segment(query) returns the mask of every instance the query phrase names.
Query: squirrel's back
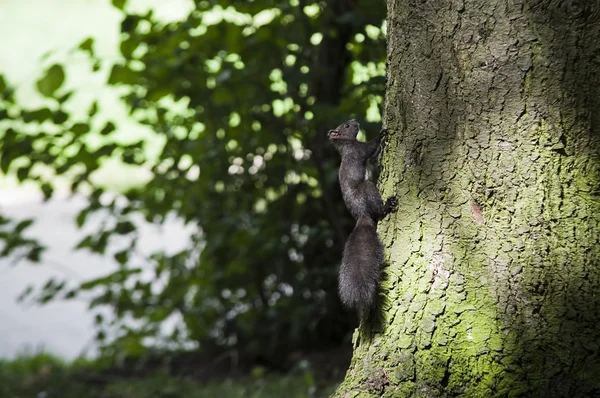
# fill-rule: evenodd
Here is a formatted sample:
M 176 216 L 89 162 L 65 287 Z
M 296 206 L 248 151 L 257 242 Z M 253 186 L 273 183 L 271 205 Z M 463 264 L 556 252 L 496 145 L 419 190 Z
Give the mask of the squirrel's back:
M 364 306 L 369 308 L 375 300 L 380 276 L 380 271 L 383 260 L 383 246 L 377 234 L 375 221 L 369 217 L 359 217 L 357 223 L 345 245 L 339 276 L 339 292 L 342 303 L 348 307 L 357 308 Z

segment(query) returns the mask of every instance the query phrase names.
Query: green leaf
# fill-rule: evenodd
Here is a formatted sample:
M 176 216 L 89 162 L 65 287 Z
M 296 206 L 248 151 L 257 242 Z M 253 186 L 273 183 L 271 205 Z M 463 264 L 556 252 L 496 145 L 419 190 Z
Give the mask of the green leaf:
M 58 282 L 56 279 L 52 278 L 47 282 L 42 289 L 41 295 L 37 300 L 39 303 L 44 304 L 50 301 L 56 297 L 56 295 L 66 287 L 66 282 L 62 281 Z
M 34 290 L 34 288 L 32 285 L 28 285 L 19 295 L 17 298 L 17 301 L 21 303 L 24 302 L 27 297 L 31 296 Z
M 62 104 L 69 100 L 72 95 L 73 95 L 74 91 L 72 90 L 57 98 L 57 101 L 61 104 Z
M 54 189 L 52 185 L 48 183 L 43 183 L 41 186 L 42 191 L 44 195 L 44 200 L 47 201 L 52 195 Z
M 142 270 L 139 268 L 132 269 L 120 269 L 110 274 L 94 279 L 85 282 L 80 285 L 80 290 L 90 290 L 98 286 L 105 285 L 110 285 L 116 282 L 124 282 L 128 277 L 132 275 L 139 274 Z
M 128 250 L 125 250 L 115 253 L 114 257 L 117 262 L 122 265 L 124 265 L 127 263 L 129 256 L 129 252 Z
M 47 108 L 43 108 L 33 111 L 23 111 L 21 114 L 23 121 L 26 123 L 36 122 L 41 123 L 51 118 L 53 114 L 51 110 Z
M 6 145 L 5 143 L 3 150 L 0 154 L 0 170 L 3 174 L 7 174 L 10 167 L 10 165 L 14 159 L 14 154 L 6 150 Z M 14 130 L 10 129 L 9 128 L 9 133 Z M 9 140 L 10 139 L 10 135 L 8 135 Z
M 31 166 L 27 166 L 25 167 L 21 167 L 16 170 L 17 179 L 21 182 L 25 181 L 29 175 L 29 172 L 31 168 Z
M 79 136 L 87 133 L 90 131 L 90 127 L 88 124 L 79 122 L 80 123 L 76 123 L 71 127 L 70 131 Z
M 62 65 L 55 64 L 47 70 L 46 74 L 42 79 L 38 80 L 36 85 L 39 92 L 47 97 L 52 97 L 55 91 L 61 87 L 64 82 L 65 78 L 65 74 Z
M 69 115 L 65 112 L 61 110 L 56 110 L 52 115 L 52 120 L 55 124 L 60 125 L 64 123 L 68 120 Z
M 20 234 L 27 228 L 33 224 L 33 219 L 27 219 L 22 221 L 17 224 L 14 230 L 14 233 L 19 234 Z
M 1 73 L 0 76 L 0 93 L 1 93 L 6 90 L 7 86 L 4 76 Z
M 88 112 L 88 116 L 92 117 L 93 116 L 97 113 L 98 109 L 98 105 L 97 101 L 94 101 L 90 107 L 90 108 Z
M 133 33 L 135 30 L 139 21 L 138 17 L 134 15 L 127 15 L 123 20 L 121 24 L 121 32 L 124 33 Z
M 76 217 L 76 224 L 78 228 L 81 228 L 84 224 L 87 217 L 90 212 L 90 208 L 85 208 L 80 211 Z
M 124 65 L 115 64 L 112 69 L 108 81 L 108 85 L 125 84 L 133 84 L 135 81 L 136 75 L 131 69 Z
M 120 10 L 124 10 L 123 9 L 126 3 L 126 0 L 112 0 L 111 2 L 113 6 Z
M 94 38 L 88 37 L 90 38 L 88 38 L 81 42 L 78 48 L 84 52 L 88 53 L 91 57 L 94 57 L 94 51 L 93 46 L 94 42 Z
M 116 149 L 117 149 L 117 145 L 115 144 L 108 144 L 98 148 L 94 154 L 94 159 L 96 162 L 99 157 L 107 156 L 111 156 Z
M 39 246 L 34 246 L 29 252 L 26 257 L 29 260 L 33 262 L 38 263 L 40 260 L 41 254 L 43 250 L 43 247 Z
M 93 244 L 93 239 L 91 235 L 89 235 L 85 237 L 75 246 L 75 249 L 91 248 Z
M 116 128 L 116 127 L 113 122 L 108 121 L 105 126 L 100 132 L 101 135 L 107 135 L 114 131 Z
M 127 58 L 132 58 L 133 53 L 139 45 L 139 41 L 132 38 L 128 39 L 130 40 L 123 40 L 120 45 L 120 51 L 123 56 Z
M 135 226 L 132 222 L 128 221 L 123 221 L 118 223 L 115 229 L 117 233 L 122 235 L 130 233 L 136 230 Z

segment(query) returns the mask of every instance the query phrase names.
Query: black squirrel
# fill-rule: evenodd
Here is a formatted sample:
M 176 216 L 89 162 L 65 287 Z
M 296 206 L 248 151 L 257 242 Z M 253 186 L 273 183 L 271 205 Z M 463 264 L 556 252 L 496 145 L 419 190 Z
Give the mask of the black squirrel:
M 341 162 L 339 170 L 339 180 L 343 198 L 349 211 L 357 221 L 355 227 L 348 238 L 345 245 L 339 275 L 339 293 L 342 303 L 348 307 L 357 308 L 361 313 L 363 309 L 370 308 L 375 299 L 380 276 L 380 269 L 383 262 L 383 246 L 377 234 L 376 227 L 378 221 L 397 208 L 397 199 L 392 196 L 384 203 L 378 190 L 374 183 L 366 179 L 365 173 L 368 159 L 374 157 L 380 152 L 381 142 L 387 134 L 387 130 L 383 128 L 377 137 L 368 142 L 359 142 L 356 138 L 359 131 L 359 123 L 353 119 L 340 125 L 327 133 L 329 138 L 341 156 Z

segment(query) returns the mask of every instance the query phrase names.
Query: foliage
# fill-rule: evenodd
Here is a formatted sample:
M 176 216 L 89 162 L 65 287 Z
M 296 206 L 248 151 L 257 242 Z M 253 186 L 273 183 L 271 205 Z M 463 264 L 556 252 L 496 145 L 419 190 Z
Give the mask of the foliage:
M 342 311 L 336 292 L 336 278 L 341 246 L 351 226 L 336 185 L 337 158 L 325 140 L 326 129 L 354 116 L 369 130 L 375 130 L 384 88 L 384 2 L 231 0 L 227 1 L 197 1 L 195 9 L 183 21 L 163 23 L 150 12 L 142 15 L 128 10 L 126 1 L 112 1 L 123 13 L 119 62 L 96 56 L 93 37 L 82 42 L 76 52 L 87 55 L 93 71 L 110 66 L 107 84 L 120 88 L 132 119 L 151 128 L 164 143 L 158 156 L 151 155 L 146 140 L 130 140 L 114 121 L 100 119 L 98 102 L 93 102 L 84 118 L 66 111 L 73 92 L 65 89 L 65 65 L 51 64 L 35 86 L 46 99 L 45 106 L 30 110 L 17 102 L 10 84 L 0 77 L 0 123 L 1 172 L 16 175 L 20 181 L 37 181 L 47 198 L 52 197 L 56 175 L 69 178 L 72 192 L 88 193 L 90 205 L 75 220 L 81 228 L 92 214 L 103 210 L 103 226 L 79 242 L 76 249 L 104 254 L 113 242 L 126 243 L 127 248 L 113 255 L 120 266 L 115 272 L 71 289 L 62 281 L 53 281 L 34 296 L 39 302 L 91 294 L 91 308 L 112 307 L 117 321 L 97 316 L 98 340 L 110 344 L 111 352 L 134 354 L 159 333 L 162 323 L 176 314 L 182 321 L 169 338 L 176 342 L 185 340 L 238 347 L 256 356 L 277 357 L 282 346 L 305 346 L 341 340 L 349 330 L 349 316 Z M 133 216 L 142 214 L 149 222 L 161 223 L 172 213 L 197 228 L 188 249 L 172 255 L 157 251 L 142 265 L 134 257 L 138 243 L 138 227 Z M 107 159 L 116 159 L 127 165 L 151 169 L 152 177 L 148 183 L 111 196 L 91 178 Z M 23 237 L 28 224 L 13 225 L 2 217 L 4 255 L 16 252 L 33 261 L 39 260 L 44 247 Z M 150 267 L 156 279 L 150 281 L 140 278 L 140 270 Z
M 210 397 L 279 397 L 284 390 L 289 397 L 327 397 L 335 390 L 336 382 L 329 380 L 316 380 L 309 368 L 299 368 L 286 375 L 272 374 L 259 374 L 237 379 L 228 379 L 207 383 L 201 383 L 193 378 L 174 375 L 164 371 L 159 371 L 145 376 L 129 377 L 110 375 L 97 363 L 79 360 L 72 363 L 67 363 L 49 354 L 40 353 L 33 355 L 23 356 L 10 361 L 0 360 L 0 397 L 26 397 L 43 396 L 49 398 L 59 397 L 63 398 L 88 397 L 94 398 L 145 397 L 193 397 L 197 398 Z

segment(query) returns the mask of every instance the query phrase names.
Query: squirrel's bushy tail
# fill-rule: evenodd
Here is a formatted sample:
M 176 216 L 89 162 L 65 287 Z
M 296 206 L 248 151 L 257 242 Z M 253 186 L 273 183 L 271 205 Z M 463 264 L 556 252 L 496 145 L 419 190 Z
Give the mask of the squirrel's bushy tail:
M 380 270 L 383 260 L 383 247 L 376 230 L 376 222 L 369 217 L 359 217 L 356 225 L 346 242 L 342 259 L 339 276 L 339 293 L 342 303 L 348 307 L 361 309 L 370 307 L 375 299 L 380 276 Z

